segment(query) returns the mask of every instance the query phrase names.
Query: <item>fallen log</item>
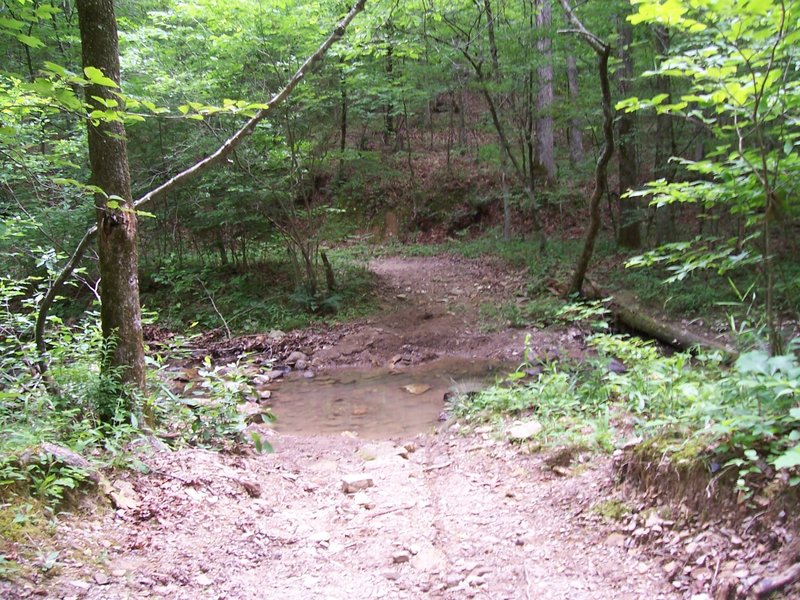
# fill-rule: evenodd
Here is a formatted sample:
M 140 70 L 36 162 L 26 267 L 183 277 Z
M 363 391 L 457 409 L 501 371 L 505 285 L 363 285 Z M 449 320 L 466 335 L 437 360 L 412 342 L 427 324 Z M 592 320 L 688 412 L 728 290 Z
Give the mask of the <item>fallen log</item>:
M 584 296 L 596 299 L 610 298 L 609 309 L 620 324 L 631 330 L 645 335 L 681 350 L 688 350 L 695 348 L 720 352 L 729 360 L 735 360 L 738 355 L 737 350 L 718 340 L 700 334 L 690 330 L 674 322 L 656 317 L 636 302 L 635 298 L 630 294 L 623 291 L 612 293 L 607 293 L 601 290 L 593 283 L 587 280 L 587 284 L 591 289 L 591 293 Z

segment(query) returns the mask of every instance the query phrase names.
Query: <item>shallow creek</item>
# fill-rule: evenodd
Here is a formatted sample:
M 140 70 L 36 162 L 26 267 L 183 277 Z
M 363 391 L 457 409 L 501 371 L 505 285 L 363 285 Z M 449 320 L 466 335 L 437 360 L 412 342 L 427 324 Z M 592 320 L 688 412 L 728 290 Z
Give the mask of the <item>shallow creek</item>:
M 270 384 L 272 410 L 278 418 L 275 426 L 278 431 L 297 434 L 334 434 L 350 431 L 365 439 L 373 439 L 429 432 L 435 427 L 444 408 L 446 394 L 474 392 L 489 385 L 514 368 L 491 361 L 446 358 L 417 366 L 394 370 L 383 368 L 357 369 L 338 369 L 321 373 L 312 379 L 307 379 L 296 373 Z

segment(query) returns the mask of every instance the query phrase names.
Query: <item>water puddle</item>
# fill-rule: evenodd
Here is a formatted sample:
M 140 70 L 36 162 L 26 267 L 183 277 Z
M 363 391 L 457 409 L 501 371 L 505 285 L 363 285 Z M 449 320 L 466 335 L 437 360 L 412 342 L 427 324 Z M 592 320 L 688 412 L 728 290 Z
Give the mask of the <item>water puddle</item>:
M 271 385 L 271 407 L 278 420 L 274 425 L 278 431 L 297 434 L 336 434 L 346 431 L 357 433 L 361 438 L 370 439 L 410 435 L 431 431 L 435 426 L 444 407 L 445 393 L 476 391 L 494 382 L 496 378 L 514 369 L 500 363 L 483 360 L 441 359 L 426 364 L 395 371 L 383 368 L 335 370 L 310 379 L 289 377 Z

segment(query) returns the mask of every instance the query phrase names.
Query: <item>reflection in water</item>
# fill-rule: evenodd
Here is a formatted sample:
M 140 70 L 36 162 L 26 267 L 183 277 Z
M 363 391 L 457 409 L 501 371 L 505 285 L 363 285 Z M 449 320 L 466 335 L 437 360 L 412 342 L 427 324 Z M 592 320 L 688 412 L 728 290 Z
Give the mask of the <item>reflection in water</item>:
M 428 432 L 434 427 L 444 406 L 444 393 L 467 386 L 472 388 L 493 383 L 497 375 L 503 375 L 509 369 L 487 360 L 441 359 L 430 363 L 397 371 L 386 369 L 334 370 L 311 379 L 292 377 L 271 385 L 273 413 L 279 417 L 275 427 L 280 431 L 298 434 L 332 434 L 348 431 L 356 432 L 360 437 L 371 439 Z

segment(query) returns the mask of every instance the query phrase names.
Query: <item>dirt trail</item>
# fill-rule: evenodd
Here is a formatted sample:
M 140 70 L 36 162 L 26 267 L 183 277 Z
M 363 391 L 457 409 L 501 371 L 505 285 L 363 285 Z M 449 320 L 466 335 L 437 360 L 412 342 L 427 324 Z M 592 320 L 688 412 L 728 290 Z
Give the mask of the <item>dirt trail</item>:
M 579 354 L 582 349 L 574 331 L 553 331 L 510 329 L 495 314 L 493 318 L 481 314 L 482 307 L 496 313 L 502 305 L 526 301 L 526 278 L 522 272 L 509 270 L 508 266 L 496 259 L 471 260 L 456 256 L 435 256 L 431 257 L 392 257 L 373 260 L 369 266 L 380 280 L 380 299 L 383 310 L 377 317 L 339 329 L 345 334 L 330 347 L 319 350 L 314 354 L 314 365 L 324 367 L 366 364 L 381 365 L 394 358 L 405 365 L 415 364 L 444 356 L 456 356 L 518 362 L 522 355 L 525 339 L 528 334 L 534 353 L 544 358 Z
M 59 529 L 60 567 L 54 577 L 0 589 L 0 597 L 234 599 L 414 599 L 418 598 L 555 599 L 647 599 L 680 597 L 664 579 L 661 569 L 633 548 L 628 548 L 591 509 L 611 490 L 610 470 L 606 459 L 588 458 L 564 478 L 553 473 L 541 455 L 529 455 L 487 431 L 464 433 L 454 428 L 413 437 L 366 441 L 344 435 L 307 437 L 271 432 L 275 455 L 219 454 L 201 450 L 157 451 L 142 456 L 150 473 L 118 473 L 129 507 L 66 518 Z M 479 332 L 478 311 L 481 302 L 513 299 L 523 282 L 519 274 L 506 274 L 494 264 L 441 257 L 379 260 L 371 266 L 383 280 L 386 311 L 381 317 L 345 327 L 313 355 L 314 368 L 345 364 L 418 362 L 446 354 L 507 358 L 519 357 L 524 331 Z M 561 339 L 573 341 L 567 352 L 579 351 L 571 333 L 529 332 L 555 352 Z M 355 473 L 373 484 L 357 493 L 345 493 L 342 482 Z

